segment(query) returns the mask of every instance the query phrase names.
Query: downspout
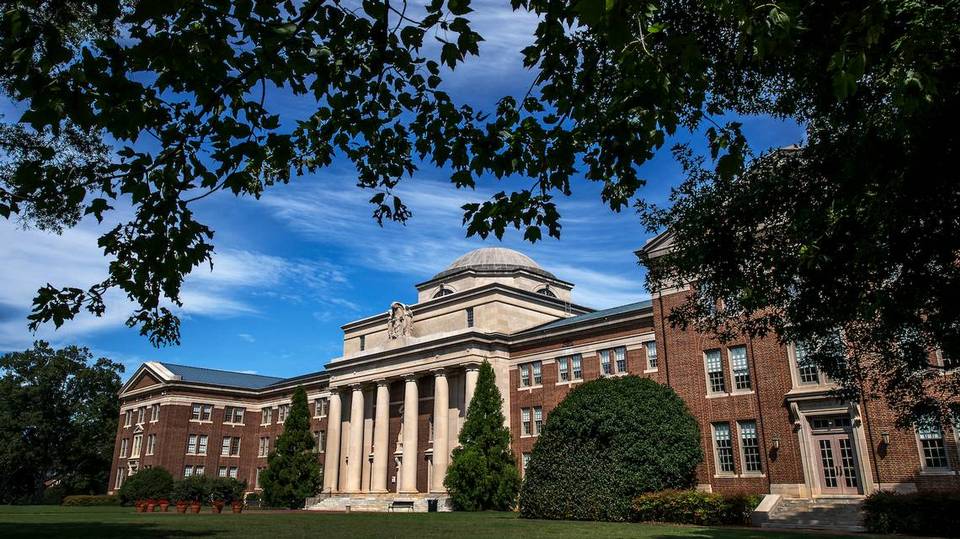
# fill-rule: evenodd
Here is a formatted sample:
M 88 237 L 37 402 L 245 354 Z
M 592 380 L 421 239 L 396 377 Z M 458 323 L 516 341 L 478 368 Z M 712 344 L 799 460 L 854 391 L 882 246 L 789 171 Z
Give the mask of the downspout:
M 754 352 L 753 339 L 748 336 L 748 342 L 750 350 L 750 355 L 754 373 L 758 376 L 755 382 L 755 394 L 757 406 L 757 419 L 760 429 L 760 437 L 763 449 L 763 453 L 768 487 L 766 492 L 771 493 L 772 483 L 772 471 L 770 467 L 769 452 L 766 440 L 766 434 L 763 411 L 761 403 L 759 376 L 759 371 L 757 368 L 757 361 Z

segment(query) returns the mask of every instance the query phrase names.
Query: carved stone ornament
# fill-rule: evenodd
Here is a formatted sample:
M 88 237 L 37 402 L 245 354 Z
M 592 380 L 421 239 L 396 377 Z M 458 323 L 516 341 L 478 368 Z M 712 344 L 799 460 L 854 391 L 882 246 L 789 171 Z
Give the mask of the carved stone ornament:
M 412 327 L 413 317 L 411 310 L 405 305 L 399 302 L 393 302 L 390 306 L 388 328 L 388 337 L 391 339 L 396 339 L 410 335 Z

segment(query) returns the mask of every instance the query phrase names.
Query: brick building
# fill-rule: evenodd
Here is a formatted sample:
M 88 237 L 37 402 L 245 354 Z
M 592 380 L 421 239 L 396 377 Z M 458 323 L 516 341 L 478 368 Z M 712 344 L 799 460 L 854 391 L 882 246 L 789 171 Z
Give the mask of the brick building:
M 401 497 L 422 506 L 427 497 L 443 498 L 443 477 L 476 382 L 477 366 L 486 359 L 494 368 L 519 465 L 524 466 L 548 413 L 576 385 L 601 376 L 635 375 L 653 378 L 678 392 L 700 424 L 705 457 L 697 472 L 699 489 L 780 494 L 786 498 L 859 496 L 881 488 L 905 490 L 960 489 L 957 429 L 949 425 L 919 430 L 897 430 L 890 411 L 882 402 L 840 402 L 831 396 L 831 381 L 803 360 L 802 352 L 773 338 L 748 339 L 722 344 L 705 335 L 669 327 L 665 318 L 686 292 L 684 288 L 655 291 L 651 300 L 598 311 L 570 303 L 571 283 L 562 281 L 517 251 L 489 247 L 470 252 L 418 287 L 417 304 L 393 303 L 388 311 L 344 325 L 344 353 L 319 372 L 286 379 L 150 362 L 138 369 L 120 392 L 121 410 L 110 490 L 143 467 L 162 466 L 178 476 L 200 473 L 234 476 L 246 480 L 251 491 L 259 488 L 257 478 L 280 431 L 293 388 L 304 385 L 311 405 L 318 457 L 324 466 L 323 494 L 310 502 L 317 509 L 335 509 L 347 504 L 372 509 Z M 670 248 L 666 233 L 648 242 L 644 249 L 653 256 Z

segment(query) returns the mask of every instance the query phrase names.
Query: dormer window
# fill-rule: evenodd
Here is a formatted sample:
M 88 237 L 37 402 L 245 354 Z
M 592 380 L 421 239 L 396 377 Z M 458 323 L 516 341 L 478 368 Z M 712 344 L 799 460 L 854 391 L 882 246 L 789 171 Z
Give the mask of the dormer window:
M 440 287 L 434 295 L 433 298 L 437 298 L 452 294 L 454 293 L 454 290 L 445 286 L 441 285 Z
M 542 295 L 553 298 L 557 298 L 556 294 L 548 287 L 550 286 L 546 286 L 546 287 L 540 289 L 536 291 L 536 293 Z

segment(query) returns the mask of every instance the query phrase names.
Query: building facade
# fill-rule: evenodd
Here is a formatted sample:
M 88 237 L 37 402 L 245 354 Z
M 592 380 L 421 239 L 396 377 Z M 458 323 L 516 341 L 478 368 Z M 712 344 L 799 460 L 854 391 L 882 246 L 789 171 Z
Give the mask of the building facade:
M 324 464 L 323 499 L 371 496 L 412 498 L 442 497 L 444 477 L 477 380 L 478 365 L 488 360 L 495 372 L 518 466 L 524 468 L 549 412 L 578 384 L 603 376 L 641 375 L 673 387 L 699 421 L 705 458 L 697 471 L 699 488 L 709 491 L 771 493 L 787 497 L 860 496 L 882 488 L 904 490 L 960 489 L 958 430 L 951 425 L 917 430 L 896 429 L 891 412 L 881 401 L 841 402 L 832 397 L 830 380 L 804 361 L 802 351 L 773 337 L 721 343 L 705 335 L 670 327 L 666 320 L 671 308 L 683 300 L 686 288 L 655 291 L 651 300 L 598 311 L 571 303 L 572 283 L 565 282 L 520 253 L 499 247 L 470 251 L 431 279 L 419 284 L 416 304 L 393 303 L 386 312 L 343 325 L 343 355 L 329 361 L 323 371 L 286 379 L 152 362 L 143 364 L 123 387 L 111 491 L 142 467 L 161 466 L 180 476 L 202 473 L 239 477 L 254 491 L 283 422 L 294 387 L 305 386 L 311 406 L 318 459 Z M 653 256 L 670 248 L 668 233 L 649 241 L 644 249 Z

